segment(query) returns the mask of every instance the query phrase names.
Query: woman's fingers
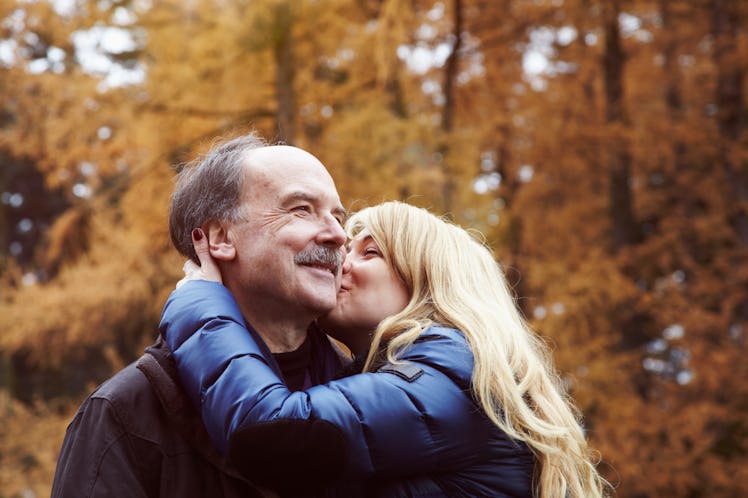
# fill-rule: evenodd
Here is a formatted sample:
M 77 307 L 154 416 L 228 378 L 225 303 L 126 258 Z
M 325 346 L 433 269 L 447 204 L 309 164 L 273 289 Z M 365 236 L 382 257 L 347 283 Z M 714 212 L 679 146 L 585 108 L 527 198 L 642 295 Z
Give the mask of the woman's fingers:
M 186 276 L 176 283 L 176 287 L 178 288 L 182 285 L 188 281 L 192 280 L 205 279 L 199 266 L 191 260 L 187 260 L 184 264 L 182 269 L 185 275 Z
M 200 262 L 200 269 L 201 277 L 197 277 L 203 279 L 222 283 L 222 279 L 220 271 L 215 261 L 212 257 L 210 253 L 208 240 L 201 228 L 197 228 L 192 231 L 192 239 L 194 248 Z
M 176 287 L 178 288 L 186 282 L 192 280 L 207 280 L 222 283 L 222 279 L 220 270 L 210 254 L 208 240 L 201 228 L 195 228 L 192 233 L 192 239 L 194 248 L 200 262 L 200 266 L 191 260 L 187 260 L 183 266 L 184 278 L 177 282 Z

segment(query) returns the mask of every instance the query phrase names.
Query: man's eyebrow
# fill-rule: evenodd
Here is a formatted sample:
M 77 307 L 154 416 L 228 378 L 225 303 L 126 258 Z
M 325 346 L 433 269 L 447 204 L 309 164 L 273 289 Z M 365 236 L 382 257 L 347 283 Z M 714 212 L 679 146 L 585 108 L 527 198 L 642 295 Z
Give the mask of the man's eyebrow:
M 302 201 L 308 202 L 313 204 L 320 202 L 320 197 L 304 191 L 292 191 L 285 195 L 281 199 L 281 205 L 285 206 L 292 203 Z M 331 210 L 334 215 L 339 217 L 343 222 L 347 219 L 349 215 L 348 211 L 340 205 L 338 205 Z
M 341 206 L 337 206 L 339 207 L 333 208 L 333 214 L 339 217 L 340 221 L 344 223 L 348 218 L 349 217 L 349 213 L 346 209 Z
M 319 199 L 315 196 L 303 191 L 293 191 L 284 195 L 281 199 L 281 205 L 287 205 L 296 202 L 300 201 L 304 201 L 312 203 Z

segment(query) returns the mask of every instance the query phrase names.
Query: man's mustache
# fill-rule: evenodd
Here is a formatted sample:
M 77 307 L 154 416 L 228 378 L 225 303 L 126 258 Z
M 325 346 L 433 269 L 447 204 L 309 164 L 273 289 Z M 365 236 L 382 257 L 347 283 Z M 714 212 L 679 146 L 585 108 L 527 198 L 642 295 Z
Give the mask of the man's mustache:
M 344 256 L 341 250 L 318 245 L 313 246 L 305 249 L 297 254 L 294 258 L 295 264 L 321 266 L 330 269 L 330 271 L 337 275 L 343 263 Z

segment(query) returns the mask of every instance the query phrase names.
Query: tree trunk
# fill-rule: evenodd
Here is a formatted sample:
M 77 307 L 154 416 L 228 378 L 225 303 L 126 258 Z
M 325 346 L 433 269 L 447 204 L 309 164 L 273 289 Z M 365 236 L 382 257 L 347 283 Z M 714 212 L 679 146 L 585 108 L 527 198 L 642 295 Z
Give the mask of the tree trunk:
M 672 26 L 669 0 L 659 0 L 660 15 L 662 20 L 662 31 L 667 38 L 663 50 L 663 65 L 665 81 L 665 92 L 664 96 L 671 125 L 676 126 L 683 121 L 683 103 L 681 91 L 681 74 L 677 62 L 677 41 L 672 35 L 675 31 Z M 686 166 L 686 148 L 680 136 L 676 133 L 672 144 L 675 170 L 676 174 L 683 172 Z
M 638 232 L 633 213 L 633 198 L 630 185 L 631 157 L 624 132 L 626 127 L 626 119 L 623 83 L 623 73 L 625 57 L 621 43 L 618 19 L 620 11 L 618 1 L 612 1 L 605 11 L 604 23 L 605 39 L 605 48 L 603 58 L 606 121 L 612 132 L 611 143 L 605 147 L 609 152 L 607 158 L 610 194 L 610 213 L 613 235 L 613 251 L 617 252 L 622 248 L 638 241 Z
M 447 132 L 451 131 L 453 127 L 455 101 L 454 94 L 455 83 L 458 72 L 458 65 L 459 53 L 462 46 L 463 16 L 463 11 L 462 0 L 453 0 L 454 20 L 452 35 L 454 42 L 452 50 L 445 64 L 445 68 L 443 90 L 445 100 L 442 115 L 442 129 Z
M 721 138 L 720 154 L 727 184 L 727 191 L 735 210 L 731 217 L 733 227 L 742 246 L 748 246 L 748 213 L 744 207 L 748 199 L 748 173 L 743 162 L 733 153 L 738 149 L 742 130 L 741 113 L 744 107 L 742 91 L 744 74 L 738 54 L 736 41 L 740 24 L 737 2 L 729 0 L 713 0 L 711 5 L 713 20 L 713 33 L 715 42 L 713 55 L 717 72 L 716 92 L 715 99 L 717 106 L 717 123 Z
M 507 123 L 497 125 L 495 132 L 499 144 L 496 150 L 496 163 L 495 172 L 501 176 L 500 187 L 497 191 L 496 198 L 504 201 L 504 212 L 509 225 L 507 243 L 511 260 L 503 262 L 506 275 L 514 294 L 517 305 L 525 317 L 532 317 L 531 300 L 524 298 L 531 294 L 527 288 L 527 280 L 519 277 L 523 274 L 525 250 L 522 245 L 523 217 L 512 213 L 516 211 L 513 207 L 515 198 L 522 184 L 518 179 L 517 175 L 510 175 L 509 165 L 512 160 L 512 150 L 510 145 L 512 141 L 512 129 Z
M 286 2 L 277 6 L 276 17 L 276 24 L 275 43 L 273 47 L 273 53 L 276 64 L 276 92 L 278 103 L 277 113 L 278 139 L 290 145 L 294 144 L 296 132 L 295 127 L 295 111 L 296 105 L 294 87 L 295 71 L 294 64 L 293 37 L 292 32 L 293 20 L 290 7 Z
M 463 16 L 463 7 L 462 0 L 453 0 L 453 14 L 454 18 L 452 36 L 454 41 L 451 53 L 446 61 L 445 66 L 443 89 L 444 97 L 444 104 L 442 112 L 441 128 L 446 133 L 450 133 L 454 125 L 455 89 L 458 72 L 458 66 L 460 51 L 462 46 Z M 444 210 L 449 213 L 452 209 L 452 199 L 455 189 L 455 184 L 448 166 L 448 160 L 443 160 L 441 164 L 445 179 L 442 190 L 444 203 Z M 440 153 L 446 158 L 449 146 L 444 145 Z

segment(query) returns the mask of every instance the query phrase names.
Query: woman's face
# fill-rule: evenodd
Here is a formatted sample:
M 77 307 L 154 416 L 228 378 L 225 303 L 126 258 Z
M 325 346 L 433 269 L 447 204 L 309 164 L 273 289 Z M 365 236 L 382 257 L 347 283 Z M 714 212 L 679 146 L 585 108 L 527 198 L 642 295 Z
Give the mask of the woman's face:
M 355 239 L 350 242 L 342 270 L 342 281 L 341 288 L 337 296 L 337 305 L 330 313 L 320 320 L 320 325 L 331 335 L 346 344 L 354 354 L 362 354 L 368 350 L 372 333 L 383 319 L 403 310 L 411 298 L 405 286 L 386 262 L 382 253 L 366 228 Z

